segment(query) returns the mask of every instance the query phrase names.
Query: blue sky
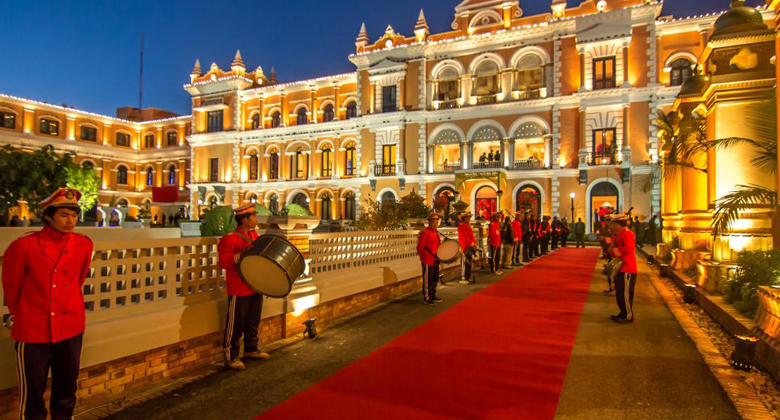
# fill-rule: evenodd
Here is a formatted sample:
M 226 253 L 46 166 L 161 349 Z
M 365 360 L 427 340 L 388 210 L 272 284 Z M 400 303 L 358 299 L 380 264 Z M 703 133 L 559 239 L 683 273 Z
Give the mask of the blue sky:
M 116 107 L 138 104 L 139 37 L 142 30 L 145 38 L 144 106 L 153 106 L 181 113 L 189 113 L 189 96 L 182 88 L 197 57 L 205 69 L 214 60 L 223 68 L 228 68 L 237 49 L 241 50 L 246 65 L 251 69 L 261 64 L 267 73 L 274 66 L 281 82 L 321 76 L 355 70 L 346 57 L 354 51 L 354 41 L 361 23 L 365 20 L 372 41 L 381 35 L 389 23 L 399 32 L 410 35 L 420 9 L 424 9 L 432 32 L 448 31 L 458 0 L 332 0 L 324 1 L 306 0 L 286 1 L 272 0 L 216 1 L 194 0 L 50 0 L 18 1 L 4 0 L 0 31 L 4 43 L 0 68 L 0 92 L 56 104 L 66 103 L 77 108 L 113 116 Z M 684 16 L 727 9 L 729 0 L 666 0 L 665 14 Z M 548 12 L 551 0 L 520 0 L 526 15 Z M 747 4 L 758 5 L 762 0 L 749 0 Z M 572 6 L 578 0 L 568 0 Z

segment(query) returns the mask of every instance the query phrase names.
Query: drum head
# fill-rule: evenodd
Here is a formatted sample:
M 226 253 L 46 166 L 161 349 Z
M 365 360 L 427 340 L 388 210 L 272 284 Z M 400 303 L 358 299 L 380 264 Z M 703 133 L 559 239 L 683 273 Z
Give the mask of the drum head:
M 457 241 L 450 239 L 446 239 L 439 247 L 437 251 L 437 256 L 441 261 L 445 263 L 449 263 L 455 261 L 460 255 L 460 245 Z
M 293 282 L 289 279 L 288 274 L 279 264 L 263 256 L 253 255 L 246 255 L 241 258 L 239 265 L 242 276 L 249 287 L 260 294 L 275 298 L 281 298 L 287 296 L 291 291 Z

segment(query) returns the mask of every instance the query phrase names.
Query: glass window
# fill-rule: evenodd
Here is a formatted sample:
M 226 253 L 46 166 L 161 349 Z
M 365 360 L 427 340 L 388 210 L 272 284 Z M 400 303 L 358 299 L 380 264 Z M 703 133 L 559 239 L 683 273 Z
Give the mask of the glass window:
M 252 130 L 254 130 L 259 129 L 261 124 L 260 117 L 259 113 L 257 114 L 255 114 L 252 118 L 251 126 Z
M 347 104 L 346 111 L 346 118 L 349 119 L 357 117 L 357 106 L 356 102 L 352 101 Z
M 40 132 L 43 134 L 47 134 L 53 136 L 58 136 L 59 132 L 59 122 L 54 120 L 44 119 L 40 119 Z
M 151 166 L 146 169 L 146 185 L 149 186 L 153 186 L 154 184 L 154 170 Z
M 382 97 L 382 108 L 383 112 L 393 112 L 397 111 L 397 86 L 394 85 L 390 86 L 384 86 L 382 89 L 383 96 Z
M 144 147 L 148 149 L 149 148 L 154 148 L 155 146 L 155 137 L 153 134 L 149 134 L 144 137 Z
M 447 67 L 438 74 L 438 79 L 436 82 L 436 100 L 445 102 L 457 100 L 460 96 L 460 89 L 459 76 L 457 70 L 451 67 Z
M 223 125 L 223 110 L 213 111 L 208 112 L 207 116 L 208 122 L 207 132 L 211 133 L 212 132 L 218 132 L 223 131 L 224 126 Z
M 383 145 L 383 159 L 381 171 L 381 175 L 385 176 L 392 175 L 396 174 L 396 145 Z
M 269 210 L 274 214 L 280 213 L 279 212 L 279 200 L 277 195 L 272 195 L 269 200 Z
M 175 165 L 171 164 L 168 168 L 168 185 L 172 186 L 177 184 L 177 169 Z
M 323 113 L 323 122 L 329 122 L 334 120 L 335 116 L 334 108 L 333 105 L 329 104 L 324 108 Z
M 352 192 L 348 192 L 345 199 L 344 208 L 344 219 L 349 220 L 356 220 L 356 201 L 355 196 Z
M 602 58 L 593 59 L 593 90 L 613 88 L 616 86 L 615 74 L 616 70 L 616 61 L 615 57 L 606 57 Z
M 281 113 L 278 111 L 272 115 L 272 126 L 273 128 L 280 127 L 281 125 Z
M 95 165 L 90 161 L 84 161 L 83 163 L 82 161 L 81 167 L 87 169 L 85 168 L 94 169 Z
M 167 145 L 170 146 L 177 146 L 178 144 L 178 133 L 175 131 L 169 131 L 167 134 Z
M 616 145 L 615 141 L 616 135 L 616 128 L 611 128 L 609 129 L 601 129 L 593 131 L 593 137 L 592 164 L 596 165 L 609 164 L 607 165 L 615 164 L 616 156 Z
M 354 144 L 350 143 L 347 147 L 345 153 L 345 176 L 355 176 L 356 158 L 356 149 Z
M 16 114 L 8 112 L 0 111 L 0 127 L 5 128 L 9 128 L 13 129 L 15 126 Z
M 327 145 L 323 147 L 321 155 L 321 176 L 325 178 L 326 177 L 332 177 L 332 151 L 330 145 Z
M 278 153 L 275 149 L 270 155 L 270 159 L 269 176 L 270 179 L 279 179 L 279 157 Z
M 327 194 L 322 197 L 321 202 L 321 220 L 332 220 L 332 200 L 330 195 Z
M 302 148 L 299 147 L 296 151 L 294 155 L 291 156 L 291 179 L 302 179 L 307 178 L 308 168 L 308 161 L 307 156 L 304 152 Z
M 210 161 L 210 181 L 213 182 L 219 182 L 219 159 L 217 158 L 211 158 Z
M 123 166 L 119 166 L 117 172 L 117 184 L 120 185 L 127 185 L 128 181 L 128 172 L 127 167 Z
M 116 145 L 118 146 L 122 146 L 129 147 L 130 145 L 130 135 L 126 133 L 117 132 L 116 135 Z
M 687 79 L 691 77 L 693 72 L 692 67 L 692 63 L 686 59 L 682 58 L 676 60 L 672 63 L 670 77 L 670 86 L 681 86 Z
M 308 114 L 306 109 L 304 108 L 300 108 L 297 113 L 297 125 L 303 125 L 308 123 Z
M 249 180 L 257 180 L 258 176 L 259 158 L 258 160 L 257 152 L 253 151 L 250 156 L 249 163 Z
M 475 83 L 474 84 L 474 92 L 475 96 L 486 96 L 495 95 L 500 91 L 499 80 L 499 67 L 494 61 L 484 61 L 477 67 Z
M 85 126 L 81 126 L 81 138 L 82 140 L 91 141 L 96 141 L 97 137 L 97 129 L 93 127 Z

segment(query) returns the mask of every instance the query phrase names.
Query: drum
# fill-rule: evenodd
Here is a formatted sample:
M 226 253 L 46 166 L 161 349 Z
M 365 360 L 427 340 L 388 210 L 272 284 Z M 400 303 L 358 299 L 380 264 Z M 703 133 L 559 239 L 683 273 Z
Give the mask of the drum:
M 273 235 L 263 235 L 256 240 L 251 248 L 242 255 L 238 264 L 238 270 L 241 277 L 251 289 L 263 295 L 275 298 L 283 298 L 290 294 L 295 280 L 305 272 L 305 261 L 299 250 L 285 238 Z
M 460 244 L 456 241 L 452 239 L 446 238 L 439 246 L 437 252 L 437 256 L 442 263 L 451 263 L 457 261 L 461 254 L 461 249 Z

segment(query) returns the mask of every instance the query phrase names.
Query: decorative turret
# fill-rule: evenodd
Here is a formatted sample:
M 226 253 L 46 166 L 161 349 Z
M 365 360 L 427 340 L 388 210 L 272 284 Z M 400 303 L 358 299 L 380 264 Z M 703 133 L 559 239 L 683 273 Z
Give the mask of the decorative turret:
M 276 75 L 275 69 L 273 66 L 270 73 L 270 76 L 268 80 L 271 85 L 274 85 L 279 83 L 279 81 Z
M 415 26 L 414 31 L 416 38 L 417 42 L 424 42 L 430 32 L 430 30 L 425 17 L 423 9 L 421 9 L 418 19 Z
M 359 51 L 367 45 L 370 41 L 365 24 L 366 23 L 362 23 L 360 31 L 355 43 L 357 50 Z
M 242 59 L 240 52 L 240 50 L 237 50 L 236 54 L 232 63 L 231 66 L 232 71 L 238 73 L 242 73 L 246 71 L 246 68 Z
M 192 70 L 190 74 L 191 82 L 195 79 L 201 76 L 202 76 L 202 71 L 199 59 L 196 59 L 196 61 Z
M 256 80 L 259 85 L 263 85 L 265 81 L 265 77 L 264 72 L 261 66 L 258 66 L 254 71 Z
M 567 7 L 567 0 L 553 0 L 551 5 L 553 17 L 554 20 L 562 19 L 565 15 L 565 11 Z
M 722 14 L 716 21 L 713 26 L 711 37 L 715 37 L 723 35 L 729 35 L 746 32 L 766 30 L 767 27 L 760 12 L 756 8 L 745 6 L 745 0 L 733 0 L 730 5 L 731 9 Z

